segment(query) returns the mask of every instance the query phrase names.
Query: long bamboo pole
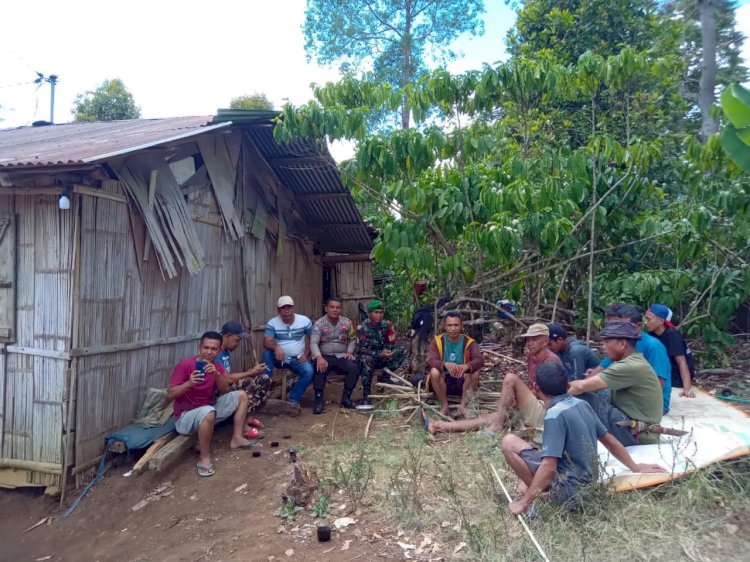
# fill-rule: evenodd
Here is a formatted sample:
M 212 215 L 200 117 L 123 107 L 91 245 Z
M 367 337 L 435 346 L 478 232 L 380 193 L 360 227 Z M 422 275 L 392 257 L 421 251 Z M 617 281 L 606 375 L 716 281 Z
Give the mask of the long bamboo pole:
M 516 515 L 517 518 L 521 524 L 542 558 L 545 562 L 549 562 L 549 559 L 546 554 L 521 515 Z M 492 463 L 489 463 L 496 479 L 500 485 L 507 499 L 509 504 L 513 502 L 508 491 L 501 479 L 496 469 Z

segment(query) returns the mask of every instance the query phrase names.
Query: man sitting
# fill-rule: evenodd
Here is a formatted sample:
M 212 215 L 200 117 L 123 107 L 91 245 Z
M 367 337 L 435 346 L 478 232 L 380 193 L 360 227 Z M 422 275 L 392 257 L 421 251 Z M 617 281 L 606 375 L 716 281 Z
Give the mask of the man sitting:
M 199 345 L 197 356 L 188 358 L 177 364 L 172 374 L 167 392 L 168 397 L 174 400 L 174 412 L 176 432 L 185 435 L 191 435 L 197 432 L 200 449 L 200 459 L 197 465 L 198 476 L 209 477 L 214 474 L 210 448 L 215 424 L 233 415 L 233 429 L 230 445 L 231 449 L 249 448 L 253 444 L 243 437 L 243 432 L 249 399 L 246 393 L 241 391 L 230 391 L 229 382 L 223 367 L 215 360 L 222 345 L 222 336 L 216 332 L 207 332 L 202 335 Z M 220 395 L 217 400 L 216 389 Z
M 448 432 L 464 432 L 485 428 L 490 432 L 497 432 L 502 428 L 510 411 L 515 407 L 519 411 L 524 424 L 533 427 L 541 427 L 544 419 L 544 404 L 536 397 L 536 381 L 535 374 L 538 367 L 545 362 L 551 362 L 561 364 L 560 359 L 548 348 L 549 330 L 545 324 L 532 324 L 526 333 L 521 335 L 527 341 L 527 362 L 528 384 L 514 373 L 509 373 L 504 376 L 498 407 L 496 411 L 483 414 L 475 418 L 448 422 L 426 419 L 427 428 L 431 433 Z
M 637 307 L 615 302 L 609 307 L 602 309 L 605 315 L 605 322 L 616 321 L 631 322 L 641 334 L 641 339 L 636 341 L 635 350 L 643 355 L 656 374 L 662 388 L 663 404 L 663 415 L 669 411 L 671 396 L 671 368 L 666 349 L 659 340 L 642 330 L 643 313 Z M 593 369 L 587 376 L 598 374 L 611 365 L 612 361 L 609 357 L 605 357 L 599 366 Z
M 613 456 L 633 472 L 640 473 L 666 472 L 664 468 L 654 464 L 635 463 L 626 449 L 606 428 L 586 402 L 566 394 L 568 380 L 564 367 L 547 361 L 538 367 L 536 374 L 538 395 L 545 405 L 544 427 L 541 451 L 510 432 L 502 440 L 502 451 L 509 466 L 519 478 L 518 490 L 523 490 L 523 496 L 509 505 L 510 510 L 515 516 L 524 513 L 538 496 L 549 489 L 553 500 L 572 509 L 578 508 L 583 501 L 580 488 L 592 481 L 597 471 L 597 439 L 605 446 Z
M 372 404 L 369 397 L 371 392 L 372 374 L 373 370 L 386 367 L 394 372 L 403 362 L 405 358 L 405 350 L 396 345 L 396 337 L 393 322 L 384 320 L 384 310 L 383 303 L 378 299 L 370 301 L 367 308 L 369 319 L 360 324 L 357 328 L 357 361 L 362 379 L 363 395 L 363 404 L 368 405 Z M 393 382 L 390 377 L 383 377 L 382 381 Z
M 666 349 L 669 358 L 671 369 L 671 386 L 684 389 L 680 392 L 679 397 L 694 398 L 695 396 L 692 390 L 692 379 L 695 374 L 695 366 L 692 353 L 680 332 L 676 329 L 671 321 L 673 314 L 670 308 L 662 304 L 652 304 L 646 314 L 646 329 L 663 344 Z
M 658 442 L 658 434 L 649 432 L 633 433 L 629 428 L 617 426 L 617 422 L 628 421 L 640 421 L 650 424 L 659 424 L 662 417 L 662 392 L 655 373 L 641 353 L 636 352 L 635 343 L 641 336 L 640 331 L 630 322 L 608 322 L 602 334 L 604 352 L 614 362 L 599 374 L 580 380 L 570 382 L 568 393 L 580 397 L 588 402 L 607 429 L 611 433 L 625 446 L 640 444 L 653 444 Z M 607 397 L 595 391 L 611 388 L 611 397 Z
M 484 360 L 476 341 L 466 335 L 462 334 L 462 319 L 458 312 L 448 311 L 444 319 L 444 333 L 434 337 L 429 346 L 427 363 L 430 369 L 428 383 L 440 401 L 440 411 L 447 416 L 449 412 L 448 395 L 461 396 L 461 400 L 458 412 L 460 416 L 464 416 L 466 407 L 471 394 L 478 388 L 480 371 L 484 364 Z
M 583 342 L 577 339 L 573 335 L 568 337 L 565 328 L 559 324 L 553 323 L 547 324 L 549 331 L 549 342 L 548 347 L 557 355 L 565 369 L 569 380 L 578 380 L 584 378 L 586 370 L 597 367 L 600 361 L 596 353 L 592 350 Z
M 271 378 L 273 367 L 289 369 L 299 376 L 287 398 L 290 403 L 298 406 L 303 395 L 313 379 L 313 368 L 310 360 L 310 338 L 312 331 L 312 322 L 308 317 L 295 313 L 294 302 L 290 296 L 281 296 L 277 302 L 278 315 L 272 318 L 267 322 L 264 334 L 264 346 L 263 361 L 267 366 L 267 375 Z
M 221 327 L 222 343 L 221 350 L 217 357 L 217 361 L 222 365 L 233 390 L 243 390 L 249 397 L 248 414 L 260 408 L 265 404 L 270 391 L 271 379 L 266 373 L 267 367 L 263 362 L 252 369 L 236 373 L 231 373 L 231 354 L 239 345 L 242 339 L 250 340 L 251 336 L 240 322 L 228 321 Z M 246 420 L 245 438 L 255 439 L 263 437 L 259 430 L 264 426 L 260 421 L 249 416 Z
M 327 374 L 331 369 L 339 371 L 345 375 L 345 384 L 341 400 L 341 406 L 350 409 L 355 407 L 350 397 L 355 387 L 359 373 L 355 358 L 354 351 L 356 344 L 356 334 L 354 326 L 350 319 L 341 315 L 342 303 L 339 297 L 330 297 L 325 306 L 326 314 L 317 320 L 313 325 L 310 345 L 312 356 L 315 361 L 316 370 L 313 383 L 315 394 L 314 414 L 322 414 L 324 409 L 324 392 Z

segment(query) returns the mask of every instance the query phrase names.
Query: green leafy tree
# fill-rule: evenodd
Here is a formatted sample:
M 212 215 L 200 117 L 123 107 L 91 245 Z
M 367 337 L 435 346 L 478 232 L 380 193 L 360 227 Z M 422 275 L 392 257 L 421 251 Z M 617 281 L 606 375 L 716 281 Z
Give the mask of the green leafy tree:
M 364 61 L 372 64 L 371 80 L 377 83 L 387 83 L 402 90 L 401 126 L 408 129 L 410 122 L 405 86 L 413 83 L 425 72 L 428 57 L 439 58 L 450 58 L 454 56 L 447 46 L 462 33 L 481 34 L 484 28 L 480 16 L 484 10 L 484 0 L 308 0 L 303 28 L 308 58 L 327 65 L 339 60 L 343 73 L 358 73 Z
M 107 121 L 140 118 L 140 108 L 136 105 L 133 97 L 119 78 L 106 80 L 94 90 L 77 95 L 72 111 L 76 121 Z
M 230 105 L 230 109 L 255 110 L 273 110 L 274 108 L 273 104 L 264 93 L 256 92 L 250 95 L 245 95 L 232 98 Z

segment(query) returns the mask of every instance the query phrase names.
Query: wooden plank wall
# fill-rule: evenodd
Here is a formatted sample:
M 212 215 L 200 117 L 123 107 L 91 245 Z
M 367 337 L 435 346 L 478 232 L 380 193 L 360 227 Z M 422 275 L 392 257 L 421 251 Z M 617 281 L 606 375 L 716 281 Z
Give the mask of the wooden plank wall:
M 17 347 L 27 348 L 31 354 L 8 351 L 2 368 L 4 390 L 1 457 L 62 465 L 61 441 L 66 360 L 36 355 L 39 351 L 66 352 L 70 347 L 73 242 L 75 210 L 60 211 L 57 196 L 1 198 L 1 209 L 17 213 L 18 254 L 17 269 Z M 58 476 L 33 472 L 28 483 L 40 485 L 57 484 Z
M 359 324 L 358 304 L 362 303 L 366 307 L 369 301 L 374 298 L 373 289 L 372 261 L 363 262 L 347 262 L 334 264 L 333 269 L 332 289 L 331 294 L 340 296 L 343 300 L 342 306 L 343 314 Z

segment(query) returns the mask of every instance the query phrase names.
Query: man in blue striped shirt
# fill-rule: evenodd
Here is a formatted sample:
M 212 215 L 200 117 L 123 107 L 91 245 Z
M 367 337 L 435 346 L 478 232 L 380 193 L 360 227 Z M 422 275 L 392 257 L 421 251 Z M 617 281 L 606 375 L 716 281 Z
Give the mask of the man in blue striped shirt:
M 262 360 L 268 367 L 267 374 L 271 377 L 273 367 L 290 369 L 298 378 L 288 397 L 288 401 L 294 404 L 299 405 L 302 396 L 312 381 L 314 374 L 314 370 L 310 358 L 310 337 L 312 333 L 312 322 L 308 317 L 295 313 L 294 302 L 290 296 L 283 296 L 278 299 L 277 306 L 278 315 L 274 317 L 267 322 L 264 334 L 264 345 L 265 349 Z

